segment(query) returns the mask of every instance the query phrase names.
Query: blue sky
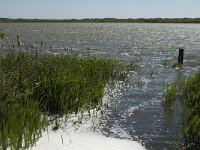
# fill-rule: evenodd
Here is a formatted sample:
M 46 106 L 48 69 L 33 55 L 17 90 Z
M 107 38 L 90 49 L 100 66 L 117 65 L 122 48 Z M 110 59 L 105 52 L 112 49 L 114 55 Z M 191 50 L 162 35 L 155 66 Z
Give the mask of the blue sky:
M 157 18 L 155 17 L 168 18 L 196 17 L 200 18 L 200 0 L 0 0 L 0 18 L 4 17 L 11 18 L 29 18 L 50 19 L 48 18 L 55 19 L 70 19 L 74 18 L 78 19 L 85 18 L 103 18 L 107 17 L 120 18 Z

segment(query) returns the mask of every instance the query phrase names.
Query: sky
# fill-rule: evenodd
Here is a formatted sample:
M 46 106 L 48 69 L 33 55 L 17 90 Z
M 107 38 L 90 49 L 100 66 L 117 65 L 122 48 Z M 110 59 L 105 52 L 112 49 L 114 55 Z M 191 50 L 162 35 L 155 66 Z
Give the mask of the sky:
M 47 19 L 72 19 L 95 18 L 181 18 L 185 17 L 198 18 L 200 17 L 200 0 L 0 0 L 0 18 L 12 18 Z

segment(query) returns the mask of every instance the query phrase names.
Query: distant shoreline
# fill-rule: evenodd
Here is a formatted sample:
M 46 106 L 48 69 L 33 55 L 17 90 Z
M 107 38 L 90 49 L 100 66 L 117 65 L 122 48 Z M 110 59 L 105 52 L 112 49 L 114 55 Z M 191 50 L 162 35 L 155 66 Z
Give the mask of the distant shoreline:
M 200 23 L 200 18 L 135 18 L 137 19 L 131 18 L 126 19 L 108 18 L 95 18 L 77 19 L 25 19 L 21 18 L 17 19 L 5 18 L 0 18 L 0 23 L 14 22 L 20 22 L 24 23 L 28 22 L 32 23 L 37 22 L 42 22 L 47 23 L 45 22 L 54 23 Z

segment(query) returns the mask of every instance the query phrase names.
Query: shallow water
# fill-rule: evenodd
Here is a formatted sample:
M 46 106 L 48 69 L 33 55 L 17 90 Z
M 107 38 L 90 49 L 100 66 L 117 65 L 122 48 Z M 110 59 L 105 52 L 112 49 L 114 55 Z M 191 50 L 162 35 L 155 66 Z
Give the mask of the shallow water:
M 183 121 L 182 114 L 182 108 L 178 101 L 175 105 L 175 112 L 166 111 L 163 103 L 164 99 L 163 92 L 167 85 L 181 77 L 185 77 L 192 74 L 200 68 L 200 63 L 199 59 L 200 53 L 200 25 L 196 24 L 157 24 L 101 23 L 1 23 L 0 27 L 6 34 L 6 38 L 0 41 L 3 45 L 1 47 L 1 52 L 6 52 L 8 48 L 17 50 L 17 38 L 16 33 L 20 34 L 20 40 L 23 50 L 33 51 L 37 50 L 47 53 L 77 53 L 84 56 L 92 55 L 102 57 L 107 57 L 125 61 L 123 62 L 137 61 L 140 66 L 138 70 L 132 73 L 130 77 L 130 84 L 124 88 L 118 88 L 111 98 L 111 102 L 103 118 L 100 127 L 100 131 L 107 136 L 141 141 L 148 149 L 162 149 L 166 148 L 177 149 L 177 143 L 182 137 L 182 125 Z M 171 66 L 177 62 L 178 52 L 178 48 L 184 48 L 185 52 L 184 59 L 184 68 L 181 70 L 175 69 Z

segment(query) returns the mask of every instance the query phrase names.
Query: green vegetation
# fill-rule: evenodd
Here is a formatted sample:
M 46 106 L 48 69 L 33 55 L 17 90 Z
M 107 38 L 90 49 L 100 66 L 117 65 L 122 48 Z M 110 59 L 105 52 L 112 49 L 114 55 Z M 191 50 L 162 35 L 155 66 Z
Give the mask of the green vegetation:
M 184 134 L 186 149 L 199 149 L 200 147 L 200 101 L 200 71 L 197 72 L 197 73 L 187 79 L 184 84 L 183 83 L 180 87 L 179 93 L 181 90 L 181 92 L 183 96 L 182 98 L 184 107 L 186 110 L 186 118 L 184 126 Z M 177 82 L 174 82 L 167 88 L 165 96 L 166 102 L 167 105 L 168 103 L 171 107 L 172 106 L 176 99 L 176 95 L 178 94 Z
M 56 19 L 21 19 L 23 18 L 16 19 L 4 18 L 0 18 L 0 22 L 112 22 L 116 23 L 120 22 L 133 23 L 200 23 L 200 18 L 135 18 L 122 19 L 112 18 L 95 18 L 77 19 L 60 19 L 62 20 Z
M 0 28 L 0 38 L 4 38 L 4 34 Z
M 176 99 L 177 89 L 176 90 L 177 86 L 176 88 L 176 83 L 172 83 L 172 84 L 168 86 L 165 92 L 166 106 L 170 108 L 172 108 L 173 104 L 174 103 Z
M 97 58 L 80 58 L 74 55 L 62 56 L 42 55 L 37 53 L 33 54 L 27 53 L 9 53 L 8 55 L 0 57 L 0 149 L 6 150 L 8 147 L 15 150 L 18 150 L 22 148 L 32 147 L 40 136 L 42 131 L 45 130 L 48 125 L 55 121 L 49 119 L 50 116 L 59 115 L 68 115 L 71 113 L 77 113 L 81 111 L 88 110 L 95 108 L 101 108 L 102 104 L 102 98 L 104 95 L 104 90 L 106 86 L 112 86 L 120 80 L 125 80 L 126 76 L 133 66 L 133 64 L 127 65 L 111 59 Z M 56 125 L 55 129 L 59 126 L 60 125 Z
M 188 79 L 185 84 L 184 91 L 184 100 L 187 110 L 187 119 L 186 123 L 185 132 L 186 143 L 191 145 L 189 145 L 192 150 L 193 147 L 198 148 L 200 148 L 200 72 L 199 70 L 196 74 L 189 78 Z

